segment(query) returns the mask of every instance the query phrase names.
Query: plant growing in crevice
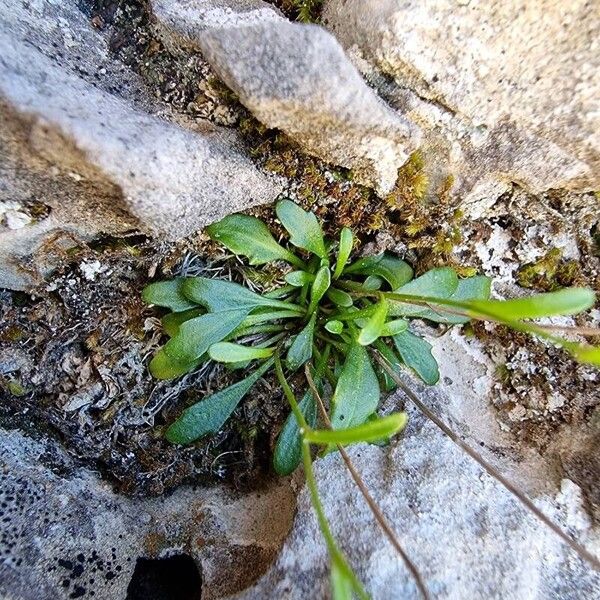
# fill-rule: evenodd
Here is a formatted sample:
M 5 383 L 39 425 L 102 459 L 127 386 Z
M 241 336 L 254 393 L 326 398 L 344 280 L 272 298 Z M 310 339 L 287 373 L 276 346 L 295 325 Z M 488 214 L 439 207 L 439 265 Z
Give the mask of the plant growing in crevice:
M 331 558 L 331 580 L 335 598 L 368 597 L 333 538 L 320 501 L 313 469 L 312 446 L 318 447 L 320 456 L 338 449 L 386 535 L 401 554 L 425 597 L 426 591 L 414 568 L 353 468 L 343 446 L 360 442 L 386 443 L 405 426 L 407 418 L 403 412 L 382 416 L 377 415 L 381 394 L 404 386 L 400 376 L 407 367 L 429 385 L 437 383 L 440 374 L 429 343 L 411 329 L 411 319 L 422 319 L 451 326 L 475 319 L 495 321 L 561 346 L 581 361 L 600 365 L 600 348 L 564 339 L 550 327 L 531 323 L 532 318 L 576 314 L 592 306 L 595 299 L 590 289 L 574 288 L 506 301 L 489 299 L 491 281 L 483 276 L 460 278 L 451 267 L 434 268 L 414 279 L 411 265 L 388 253 L 351 259 L 355 239 L 351 229 L 343 228 L 337 241 L 324 238 L 318 218 L 287 199 L 276 204 L 276 216 L 289 235 L 290 248 L 278 243 L 262 220 L 242 214 L 231 215 L 207 228 L 208 235 L 254 267 L 275 261 L 282 265 L 283 284 L 262 295 L 231 281 L 201 277 L 180 278 L 151 284 L 142 292 L 145 301 L 171 310 L 161 319 L 169 340 L 153 358 L 149 369 L 159 380 L 178 377 L 212 360 L 244 372 L 239 381 L 191 405 L 166 429 L 166 437 L 171 443 L 186 444 L 218 432 L 254 384 L 273 369 L 291 409 L 276 442 L 272 466 L 281 475 L 291 474 L 302 462 L 310 494 Z M 302 394 L 298 401 L 293 386 Z

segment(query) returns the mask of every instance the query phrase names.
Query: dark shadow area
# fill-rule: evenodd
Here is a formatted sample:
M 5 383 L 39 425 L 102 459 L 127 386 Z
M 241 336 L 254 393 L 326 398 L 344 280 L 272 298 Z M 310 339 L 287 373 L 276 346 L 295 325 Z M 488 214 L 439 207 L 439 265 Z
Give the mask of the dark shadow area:
M 126 600 L 201 600 L 202 580 L 198 567 L 189 555 L 175 555 L 166 558 L 156 559 L 138 558 L 132 578 L 128 586 Z

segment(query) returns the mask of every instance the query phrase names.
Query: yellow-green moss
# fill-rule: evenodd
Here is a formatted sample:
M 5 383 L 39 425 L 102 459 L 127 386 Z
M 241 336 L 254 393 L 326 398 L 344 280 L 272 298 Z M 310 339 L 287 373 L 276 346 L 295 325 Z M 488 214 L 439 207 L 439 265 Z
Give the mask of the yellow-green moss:
M 373 190 L 356 182 L 350 170 L 335 166 L 303 153 L 296 143 L 280 132 L 265 128 L 248 113 L 240 121 L 240 130 L 253 157 L 266 169 L 289 179 L 295 200 L 302 206 L 315 212 L 322 222 L 325 234 L 335 238 L 343 226 L 351 228 L 357 236 L 357 245 L 370 240 L 379 232 L 386 232 L 396 240 L 405 243 L 412 252 L 417 274 L 438 265 L 452 265 L 462 274 L 474 274 L 475 268 L 458 263 L 454 255 L 455 247 L 463 241 L 461 231 L 463 216 L 450 192 L 455 179 L 449 175 L 437 189 L 433 189 L 425 171 L 425 162 L 421 152 L 415 152 L 399 170 L 395 186 L 385 198 L 379 198 Z M 252 209 L 252 213 L 263 218 L 278 234 L 282 232 L 269 207 Z
M 521 287 L 530 288 L 545 291 L 552 291 L 564 287 L 575 285 L 582 279 L 581 267 L 577 261 L 563 259 L 562 252 L 559 248 L 553 248 L 545 254 L 542 258 L 535 262 L 524 265 L 517 271 L 517 281 Z

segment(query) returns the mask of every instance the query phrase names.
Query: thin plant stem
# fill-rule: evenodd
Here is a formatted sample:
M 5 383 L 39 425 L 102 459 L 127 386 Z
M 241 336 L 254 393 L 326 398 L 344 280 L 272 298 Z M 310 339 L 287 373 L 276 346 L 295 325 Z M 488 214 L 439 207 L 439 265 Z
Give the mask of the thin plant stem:
M 300 433 L 303 437 L 305 431 L 310 429 L 299 406 L 294 394 L 289 385 L 283 373 L 280 356 L 276 353 L 275 358 L 275 369 L 277 377 L 292 410 L 300 428 Z
M 339 548 L 333 536 L 320 499 L 312 465 L 312 459 L 310 453 L 310 445 L 304 438 L 304 433 L 310 429 L 300 409 L 294 394 L 289 385 L 283 372 L 280 357 L 275 355 L 275 368 L 277 377 L 297 421 L 299 425 L 302 438 L 302 453 L 306 482 L 310 495 L 312 504 L 316 514 L 318 523 L 324 538 L 332 560 L 338 568 L 342 570 L 351 583 L 354 590 L 361 600 L 369 600 L 369 597 Z
M 417 568 L 402 547 L 396 535 L 379 507 L 371 495 L 351 459 L 341 444 L 337 444 L 338 450 L 352 478 L 362 494 L 378 524 L 392 545 L 401 557 L 412 576 L 422 597 L 426 600 L 429 598 L 427 589 Z M 317 401 L 322 418 L 327 427 L 331 429 L 332 425 L 321 397 L 312 378 L 308 364 L 305 364 L 305 373 L 307 381 L 313 395 Z
M 369 597 L 362 585 L 347 562 L 346 558 L 339 549 L 330 529 L 318 492 L 318 489 L 312 466 L 312 461 L 308 442 L 303 440 L 302 445 L 302 453 L 307 487 L 308 487 L 313 507 L 317 516 L 318 523 L 333 561 L 336 561 L 337 567 L 343 569 L 345 575 L 351 582 L 354 590 L 361 600 L 369 600 Z
M 378 352 L 374 352 L 375 359 L 383 367 L 398 386 L 417 408 L 467 454 L 481 466 L 486 472 L 500 483 L 541 521 L 555 533 L 581 557 L 592 565 L 596 570 L 600 570 L 600 561 L 582 545 L 565 532 L 545 515 L 524 493 L 481 456 L 478 452 L 465 443 L 461 438 L 418 398 L 414 392 L 410 389 L 394 371 L 385 358 Z
M 317 338 L 322 340 L 330 344 L 335 348 L 344 352 L 346 351 L 346 347 L 344 343 L 331 339 L 329 336 L 319 333 L 317 333 L 316 336 Z

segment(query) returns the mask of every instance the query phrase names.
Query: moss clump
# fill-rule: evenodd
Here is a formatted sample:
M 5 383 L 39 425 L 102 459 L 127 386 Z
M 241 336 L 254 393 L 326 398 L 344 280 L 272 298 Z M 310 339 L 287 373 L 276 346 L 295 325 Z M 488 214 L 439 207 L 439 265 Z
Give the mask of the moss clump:
M 517 281 L 521 287 L 545 291 L 552 291 L 564 287 L 583 284 L 581 268 L 580 264 L 574 260 L 567 260 L 563 258 L 561 249 L 554 248 L 549 251 L 538 261 L 524 265 L 520 268 L 517 274 Z
M 342 227 L 351 227 L 360 242 L 372 241 L 379 232 L 387 233 L 397 242 L 404 243 L 410 252 L 409 258 L 419 273 L 435 266 L 451 265 L 463 276 L 474 275 L 474 267 L 459 264 L 454 254 L 455 247 L 462 242 L 462 212 L 458 210 L 450 194 L 454 181 L 453 177 L 448 177 L 438 189 L 432 189 L 425 170 L 424 158 L 416 151 L 399 170 L 396 183 L 392 191 L 382 200 L 373 190 L 356 182 L 350 170 L 329 164 L 307 155 L 291 140 L 279 131 L 266 128 L 248 113 L 240 121 L 240 129 L 252 155 L 265 169 L 289 179 L 292 196 L 303 208 L 312 210 L 320 219 L 327 236 L 336 237 Z M 270 210 L 258 208 L 250 211 L 262 219 L 276 232 L 280 232 Z
M 305 23 L 319 23 L 320 21 L 323 0 L 272 0 L 272 3 L 276 5 L 290 20 L 294 20 Z
M 398 171 L 398 178 L 395 186 L 391 193 L 386 197 L 386 201 L 392 210 L 400 210 L 408 204 L 413 204 L 415 201 L 422 202 L 427 191 L 428 183 L 428 179 L 424 171 L 424 162 L 420 152 L 416 151 L 410 156 L 408 160 Z
M 14 396 L 19 397 L 25 396 L 28 392 L 24 387 L 18 380 L 14 379 L 10 379 L 6 384 L 6 389 L 7 387 L 8 392 Z
M 510 380 L 510 371 L 504 362 L 495 366 L 495 376 L 497 380 L 504 384 L 508 384 Z

